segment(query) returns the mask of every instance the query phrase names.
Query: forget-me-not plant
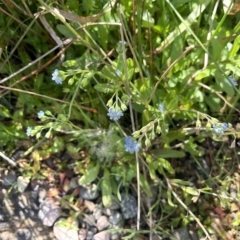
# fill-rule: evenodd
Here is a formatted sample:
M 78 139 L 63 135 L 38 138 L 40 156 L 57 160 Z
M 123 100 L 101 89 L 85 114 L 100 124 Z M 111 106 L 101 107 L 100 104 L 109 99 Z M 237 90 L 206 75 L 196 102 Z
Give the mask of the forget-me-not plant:
M 237 86 L 239 84 L 235 81 L 237 80 L 233 77 L 229 77 L 228 80 L 229 85 L 233 86 Z
M 55 81 L 56 84 L 62 84 L 62 79 L 63 78 L 59 77 L 59 70 L 57 69 L 55 69 L 52 75 L 52 80 Z
M 44 115 L 44 110 L 43 112 L 42 110 L 38 112 L 38 118 L 41 119 Z
M 26 131 L 26 135 L 28 136 L 32 136 L 31 135 L 32 128 L 28 126 Z
M 213 132 L 219 135 L 224 134 L 224 133 L 228 127 L 228 124 L 224 122 L 224 123 L 216 125 L 214 125 L 212 131 L 213 129 Z
M 165 110 L 165 106 L 164 103 L 160 103 L 158 106 L 158 110 L 162 113 L 165 112 L 166 108 Z
M 121 110 L 117 110 L 113 108 L 109 108 L 108 112 L 107 116 L 108 115 L 111 120 L 117 121 L 123 116 L 123 112 Z
M 131 136 L 129 136 L 125 138 L 125 145 L 124 145 L 126 152 L 135 153 L 133 152 L 138 152 L 141 146 L 142 145 L 135 140 L 134 142 Z

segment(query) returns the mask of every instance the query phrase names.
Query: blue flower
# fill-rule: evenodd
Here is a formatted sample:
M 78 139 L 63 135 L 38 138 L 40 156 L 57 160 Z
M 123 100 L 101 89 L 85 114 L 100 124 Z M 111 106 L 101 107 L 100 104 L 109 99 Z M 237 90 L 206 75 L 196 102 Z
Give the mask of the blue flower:
M 216 125 L 214 125 L 212 130 L 217 134 L 219 135 L 224 134 L 224 133 L 228 127 L 228 124 L 224 122 L 224 123 Z
M 38 112 L 38 118 L 40 119 L 44 116 L 44 112 L 42 110 Z
M 52 80 L 55 81 L 56 84 L 62 84 L 62 78 L 58 76 L 59 74 L 59 70 L 57 69 L 55 69 L 52 75 Z
M 115 71 L 118 76 L 121 76 L 122 74 L 122 72 L 121 71 L 117 69 L 116 71 Z
M 124 43 L 122 44 L 126 45 L 128 43 L 125 41 L 119 41 L 120 44 Z
M 234 77 L 229 77 L 228 80 L 228 84 L 232 86 L 237 86 L 238 84 L 235 79 Z
M 109 108 L 107 116 L 108 115 L 109 116 L 111 120 L 117 121 L 123 116 L 123 112 L 121 110 L 117 110 L 112 108 Z
M 26 135 L 28 136 L 32 136 L 31 135 L 32 128 L 28 126 L 26 131 Z
M 125 138 L 125 145 L 124 145 L 126 152 L 135 153 L 133 152 L 138 152 L 141 146 L 141 144 L 136 141 L 133 141 L 131 136 L 129 136 Z
M 164 103 L 160 103 L 158 106 L 158 110 L 162 113 L 165 112 L 166 108 L 165 110 L 165 106 Z

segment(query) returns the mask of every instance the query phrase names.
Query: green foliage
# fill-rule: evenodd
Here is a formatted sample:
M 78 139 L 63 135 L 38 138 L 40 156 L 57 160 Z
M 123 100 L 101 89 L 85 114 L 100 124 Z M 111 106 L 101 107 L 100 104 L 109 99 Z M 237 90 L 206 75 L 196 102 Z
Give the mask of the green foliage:
M 17 7 L 3 5 L 8 14 L 0 17 L 1 32 L 5 33 L 0 42 L 1 58 L 0 71 L 1 79 L 0 126 L 0 143 L 3 151 L 10 154 L 21 144 L 26 151 L 26 156 L 31 153 L 32 162 L 26 164 L 21 172 L 31 177 L 41 172 L 41 162 L 51 155 L 64 151 L 74 157 L 77 174 L 81 174 L 79 185 L 98 182 L 102 193 L 103 205 L 110 206 L 113 195 L 120 197 L 120 189 L 139 185 L 143 193 L 152 197 L 151 183 L 164 182 L 165 187 L 168 178 L 178 189 L 178 193 L 184 201 L 190 205 L 199 198 L 201 189 L 212 189 L 206 181 L 201 181 L 201 186 L 194 189 L 186 179 L 176 179 L 180 169 L 174 165 L 174 161 L 182 161 L 198 159 L 202 154 L 198 146 L 210 136 L 221 142 L 222 133 L 214 132 L 214 127 L 223 127 L 223 122 L 231 123 L 223 133 L 235 139 L 239 138 L 239 131 L 235 126 L 234 114 L 239 114 L 239 86 L 229 83 L 230 76 L 238 83 L 240 75 L 240 44 L 238 15 L 228 16 L 220 9 L 212 16 L 214 9 L 214 1 L 207 0 L 201 1 L 180 0 L 176 1 L 160 1 L 148 0 L 140 2 L 122 0 L 117 5 L 115 1 L 85 1 L 67 0 L 69 1 L 46 3 L 40 0 L 35 4 L 28 3 L 28 10 L 23 3 L 19 3 L 27 17 Z M 172 209 L 179 204 L 170 188 L 165 188 L 160 197 L 168 203 L 162 209 L 163 218 L 172 215 Z M 141 144 L 140 159 L 125 151 L 124 140 L 125 136 L 132 136 L 134 140 Z M 180 224 L 186 225 L 194 219 L 184 216 L 186 210 L 182 206 L 178 210 L 178 216 L 172 217 L 172 223 L 167 223 L 166 228 L 176 227 Z M 109 107 L 123 112 L 124 116 L 117 122 L 111 121 L 107 114 Z M 52 74 L 56 68 L 60 70 L 58 77 L 63 81 L 58 86 L 52 79 Z M 59 41 L 71 40 L 73 41 L 49 53 Z M 33 18 L 33 14 L 39 11 L 43 12 L 42 17 Z M 67 168 L 61 161 L 57 169 L 63 171 Z M 84 151 L 88 157 L 80 159 L 78 152 Z M 42 109 L 44 116 L 39 119 L 36 114 Z M 159 103 L 164 105 L 165 111 L 159 111 Z M 34 149 L 38 149 L 39 156 L 34 158 Z M 29 136 L 25 134 L 27 127 L 31 128 Z M 46 177 L 47 173 L 46 168 L 40 177 Z M 39 57 L 37 64 L 28 65 Z M 239 226 L 238 221 L 234 221 L 233 226 Z M 44 24 L 43 17 L 49 25 Z M 65 53 L 59 52 L 62 47 Z M 21 69 L 19 73 L 11 76 Z M 207 190 L 203 193 L 210 194 Z M 46 53 L 45 57 L 40 59 Z

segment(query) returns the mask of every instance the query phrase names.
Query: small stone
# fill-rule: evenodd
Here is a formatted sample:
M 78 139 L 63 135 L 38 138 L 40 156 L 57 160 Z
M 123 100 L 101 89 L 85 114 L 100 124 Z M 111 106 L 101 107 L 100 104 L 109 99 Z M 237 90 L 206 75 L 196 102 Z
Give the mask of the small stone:
M 86 229 L 80 229 L 79 232 L 79 240 L 85 240 L 87 237 L 88 230 Z
M 86 200 L 84 200 L 84 204 L 90 212 L 93 212 L 96 206 L 95 205 L 93 202 Z
M 38 198 L 39 189 L 39 185 L 36 185 L 31 192 L 31 197 L 35 200 L 39 199 Z
M 38 192 L 38 199 L 41 204 L 45 199 L 47 197 L 47 193 L 46 189 L 42 188 L 40 188 Z
M 84 216 L 85 217 L 81 220 L 91 226 L 95 226 L 95 220 L 92 214 Z
M 101 231 L 103 232 L 100 232 L 94 235 L 92 239 L 93 240 L 110 240 L 110 233 L 106 231 Z
M 102 206 L 100 205 L 96 205 L 93 211 L 93 215 L 96 221 L 97 220 L 102 216 Z
M 110 224 L 106 216 L 101 216 L 97 221 L 97 227 L 99 231 L 101 231 L 109 227 L 110 225 Z
M 93 238 L 94 233 L 90 231 L 87 232 L 87 236 L 86 240 L 92 240 Z
M 26 217 L 23 210 L 19 210 L 18 214 L 21 220 L 25 220 L 26 218 Z
M 13 172 L 6 172 L 8 173 L 4 173 L 2 177 L 1 175 L 3 183 L 4 186 L 9 186 L 13 185 L 16 181 L 17 177 L 15 173 Z
M 30 240 L 32 239 L 32 235 L 30 230 L 26 229 L 18 229 L 16 233 L 17 240 L 18 239 Z
M 90 231 L 94 233 L 95 235 L 98 231 L 99 230 L 95 227 L 90 227 L 89 230 Z
M 79 186 L 78 183 L 78 177 L 73 177 L 75 178 L 71 178 L 69 186 L 70 189 L 74 189 L 78 187 Z
M 181 228 L 180 228 L 174 231 L 173 233 L 174 239 L 179 240 L 190 240 L 192 239 L 189 234 L 188 229 L 184 227 L 183 227 Z
M 98 188 L 96 184 L 90 184 L 92 185 L 81 186 L 80 189 L 80 197 L 82 197 L 84 199 L 89 200 L 93 200 L 97 198 L 98 198 L 99 194 Z
M 61 213 L 60 208 L 60 207 L 55 204 L 52 199 L 48 198 L 46 200 L 41 203 L 39 213 L 38 211 L 38 216 L 41 220 L 45 226 L 49 226 L 49 227 L 53 225 L 55 221 L 59 218 Z
M 30 182 L 30 178 L 21 176 L 20 175 L 17 179 L 17 187 L 19 192 L 23 193 L 26 189 Z
M 115 212 L 115 211 L 108 208 L 103 208 L 102 212 L 103 212 L 104 215 L 109 216 L 113 215 Z
M 122 219 L 123 219 L 121 214 L 119 212 L 115 212 L 112 216 L 109 217 L 109 222 L 113 224 L 114 225 L 118 225 L 118 222 L 119 224 Z
M 116 197 L 113 197 L 110 205 L 106 207 L 112 210 L 116 210 L 120 209 L 120 204 Z
M 78 231 L 78 226 L 77 222 L 74 222 L 71 227 L 70 225 L 69 227 L 63 225 L 63 223 L 64 219 L 59 219 L 54 225 L 53 230 L 55 237 L 59 240 L 79 240 Z
M 117 240 L 120 239 L 120 233 L 118 232 L 114 232 L 112 233 L 111 234 L 111 238 L 109 239 L 113 240 Z

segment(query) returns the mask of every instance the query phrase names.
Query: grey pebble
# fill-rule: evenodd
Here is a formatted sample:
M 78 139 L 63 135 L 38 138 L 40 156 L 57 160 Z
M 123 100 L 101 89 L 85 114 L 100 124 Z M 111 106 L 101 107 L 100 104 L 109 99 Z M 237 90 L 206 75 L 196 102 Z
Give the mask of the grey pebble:
M 102 213 L 107 216 L 112 216 L 115 212 L 115 211 L 108 208 L 103 208 Z
M 97 227 L 99 231 L 101 231 L 108 228 L 110 225 L 110 224 L 107 217 L 105 216 L 101 216 L 97 221 Z
M 80 229 L 79 232 L 79 240 L 85 240 L 87 238 L 87 234 L 88 230 L 86 229 Z
M 98 198 L 99 194 L 98 188 L 96 184 L 92 184 L 90 185 L 82 186 L 80 187 L 80 191 L 79 195 L 84 199 L 89 200 L 93 200 L 97 198 Z
M 7 173 L 3 173 L 3 175 L 1 176 L 3 183 L 4 186 L 9 186 L 13 185 L 16 181 L 17 177 L 15 173 L 13 172 L 9 172 Z
M 78 177 L 73 177 L 75 178 L 71 178 L 70 183 L 69 187 L 70 185 L 70 189 L 74 189 L 78 187 L 79 186 L 78 183 Z
M 182 227 L 178 229 L 173 232 L 174 239 L 179 240 L 192 240 L 192 239 L 189 234 L 188 229 L 186 227 Z
M 32 235 L 30 230 L 26 229 L 18 229 L 16 233 L 17 240 L 18 239 L 30 240 L 32 239 Z
M 90 226 L 95 226 L 95 220 L 92 214 L 88 214 L 90 215 L 86 215 L 89 217 L 84 216 L 84 219 L 83 217 L 82 221 L 86 223 Z M 81 221 L 81 219 L 79 220 Z
M 94 233 L 90 231 L 87 232 L 87 236 L 86 240 L 92 240 L 93 238 Z
M 106 207 L 112 210 L 117 210 L 121 208 L 119 207 L 121 207 L 119 202 L 117 198 L 115 197 L 113 197 L 110 205 Z
M 109 222 L 113 224 L 114 225 L 118 225 L 118 222 L 119 224 L 122 219 L 123 219 L 121 214 L 119 212 L 115 212 L 112 216 L 109 217 Z
M 102 208 L 102 206 L 100 205 L 96 205 L 93 211 L 93 215 L 95 219 L 96 220 L 98 220 L 102 215 L 102 211 L 103 213 Z
M 95 227 L 90 227 L 89 230 L 90 231 L 94 233 L 95 235 L 98 231 L 99 230 Z
M 59 240 L 79 240 L 78 231 L 78 224 L 77 222 L 73 222 L 72 226 L 68 227 L 64 226 L 61 222 L 65 219 L 59 219 L 54 225 L 53 230 L 55 237 Z
M 106 240 L 110 240 L 110 233 L 106 231 L 101 231 L 103 232 L 100 232 L 94 235 L 92 239 L 93 240 L 104 240 L 102 239 Z
M 96 206 L 93 202 L 86 200 L 85 199 L 84 204 L 90 212 L 93 212 L 96 207 Z
M 53 225 L 56 220 L 60 217 L 61 212 L 60 207 L 55 204 L 52 199 L 48 198 L 46 200 L 41 203 L 39 213 L 38 211 L 38 216 L 41 220 L 44 226 L 49 226 L 49 227 Z

